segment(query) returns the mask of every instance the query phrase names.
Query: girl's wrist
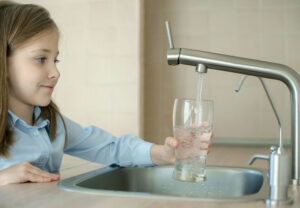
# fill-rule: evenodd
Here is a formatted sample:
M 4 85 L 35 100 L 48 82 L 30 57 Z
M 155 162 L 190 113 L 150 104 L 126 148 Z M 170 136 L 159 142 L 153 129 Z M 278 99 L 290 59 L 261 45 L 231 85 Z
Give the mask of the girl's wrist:
M 161 145 L 153 144 L 150 150 L 151 159 L 154 165 L 165 165 L 170 164 L 170 159 L 167 154 L 165 150 L 165 149 L 164 145 Z
M 152 163 L 155 165 L 159 165 L 160 161 L 159 163 L 160 146 L 160 145 L 155 144 L 151 146 L 150 152 Z

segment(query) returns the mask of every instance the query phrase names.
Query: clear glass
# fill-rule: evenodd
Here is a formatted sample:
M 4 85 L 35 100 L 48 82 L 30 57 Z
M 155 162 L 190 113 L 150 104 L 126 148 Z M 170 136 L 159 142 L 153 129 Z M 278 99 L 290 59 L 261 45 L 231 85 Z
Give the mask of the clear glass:
M 205 175 L 206 159 L 208 147 L 210 140 L 212 132 L 213 122 L 213 101 L 209 100 L 204 100 L 198 101 L 191 99 L 175 99 L 173 111 L 173 130 L 174 136 L 179 142 L 179 146 L 175 150 L 175 167 L 173 173 L 173 178 L 181 181 L 200 182 L 205 180 Z

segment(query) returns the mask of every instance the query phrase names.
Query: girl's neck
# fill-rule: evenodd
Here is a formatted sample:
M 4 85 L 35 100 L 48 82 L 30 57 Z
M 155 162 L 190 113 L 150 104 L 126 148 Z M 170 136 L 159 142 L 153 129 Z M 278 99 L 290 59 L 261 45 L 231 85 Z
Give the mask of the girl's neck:
M 32 126 L 33 124 L 33 116 L 34 106 L 23 104 L 25 103 L 13 103 L 9 102 L 9 110 L 11 110 L 14 114 L 27 123 L 27 124 Z

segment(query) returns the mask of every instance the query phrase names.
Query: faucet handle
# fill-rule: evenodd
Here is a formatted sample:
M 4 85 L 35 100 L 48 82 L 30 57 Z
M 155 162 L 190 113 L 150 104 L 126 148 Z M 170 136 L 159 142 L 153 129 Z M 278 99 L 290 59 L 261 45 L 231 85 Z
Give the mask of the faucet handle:
M 262 155 L 256 154 L 252 156 L 248 162 L 249 165 L 253 165 L 251 164 L 257 159 L 264 159 L 269 161 L 270 160 L 270 156 L 268 155 Z
M 252 165 L 255 160 L 258 159 L 263 159 L 271 161 L 270 160 L 270 155 L 264 155 L 256 154 L 254 155 L 249 159 L 248 164 L 251 165 Z M 276 153 L 278 148 L 275 146 L 271 146 L 270 149 L 271 154 L 275 154 Z
M 165 21 L 165 23 L 167 35 L 169 46 L 170 49 L 173 49 L 174 47 L 171 33 L 170 26 L 168 21 Z

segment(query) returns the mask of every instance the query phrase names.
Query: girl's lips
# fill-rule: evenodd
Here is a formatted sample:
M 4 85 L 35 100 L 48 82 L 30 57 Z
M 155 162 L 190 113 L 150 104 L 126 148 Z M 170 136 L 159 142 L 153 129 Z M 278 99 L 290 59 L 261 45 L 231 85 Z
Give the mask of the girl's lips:
M 41 87 L 46 88 L 52 90 L 53 90 L 54 87 L 52 86 L 43 86 Z

